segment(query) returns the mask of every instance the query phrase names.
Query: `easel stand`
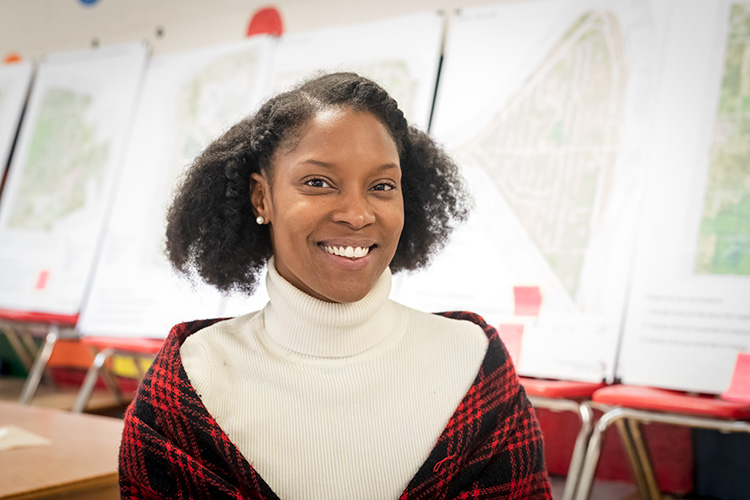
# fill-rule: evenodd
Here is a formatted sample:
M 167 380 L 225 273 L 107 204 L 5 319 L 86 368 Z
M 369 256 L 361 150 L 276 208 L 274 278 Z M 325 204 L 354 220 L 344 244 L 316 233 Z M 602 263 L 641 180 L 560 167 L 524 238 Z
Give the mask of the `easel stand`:
M 4 332 L 16 354 L 29 371 L 19 399 L 20 404 L 30 404 L 34 397 L 44 374 L 55 346 L 61 338 L 72 339 L 78 339 L 75 327 L 79 315 L 63 315 L 5 310 L 0 310 L 0 328 Z M 41 349 L 37 349 L 33 337 L 38 335 L 44 335 L 44 342 Z

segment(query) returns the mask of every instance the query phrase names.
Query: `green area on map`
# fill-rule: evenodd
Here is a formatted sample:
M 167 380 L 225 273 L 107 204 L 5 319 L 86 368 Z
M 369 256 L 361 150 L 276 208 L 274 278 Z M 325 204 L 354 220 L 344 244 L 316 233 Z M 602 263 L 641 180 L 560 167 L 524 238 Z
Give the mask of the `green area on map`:
M 477 136 L 462 146 L 459 152 L 462 158 L 480 165 L 495 182 L 500 192 L 565 289 L 573 298 L 579 286 L 580 276 L 591 235 L 595 232 L 598 216 L 604 210 L 612 188 L 613 171 L 617 160 L 628 69 L 623 40 L 618 19 L 609 11 L 591 10 L 580 16 L 532 70 L 522 85 Z
M 21 166 L 22 174 L 8 223 L 10 228 L 38 230 L 51 230 L 63 218 L 83 208 L 100 191 L 109 149 L 108 145 L 99 139 L 95 125 L 90 122 L 88 114 L 92 99 L 90 95 L 63 88 L 49 88 L 44 95 L 33 130 L 25 164 Z
M 710 151 L 708 177 L 698 237 L 694 271 L 700 274 L 750 275 L 750 4 L 735 4 L 731 9 L 724 67 L 718 106 Z

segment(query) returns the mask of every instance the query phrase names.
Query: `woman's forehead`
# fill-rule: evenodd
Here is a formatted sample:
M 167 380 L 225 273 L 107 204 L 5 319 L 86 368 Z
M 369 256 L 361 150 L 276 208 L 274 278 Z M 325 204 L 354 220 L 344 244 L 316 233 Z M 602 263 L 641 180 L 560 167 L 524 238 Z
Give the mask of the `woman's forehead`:
M 398 153 L 396 144 L 389 130 L 376 115 L 368 111 L 361 111 L 346 107 L 332 107 L 317 112 L 301 126 L 295 134 L 295 140 L 285 148 L 287 153 L 293 153 L 301 149 L 308 150 L 316 150 L 323 151 L 327 148 L 332 149 L 331 153 L 336 153 L 336 148 L 342 148 L 348 151 L 355 145 L 372 148 L 373 153 L 394 155 L 398 160 Z

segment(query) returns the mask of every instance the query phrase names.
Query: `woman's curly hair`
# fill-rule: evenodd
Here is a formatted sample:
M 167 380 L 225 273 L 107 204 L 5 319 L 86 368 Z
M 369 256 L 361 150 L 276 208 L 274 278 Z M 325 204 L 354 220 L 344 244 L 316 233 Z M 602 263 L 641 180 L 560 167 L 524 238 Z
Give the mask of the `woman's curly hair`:
M 445 245 L 455 223 L 466 218 L 468 210 L 468 197 L 455 163 L 427 134 L 409 125 L 395 101 L 377 83 L 353 73 L 333 73 L 310 80 L 288 92 L 281 93 L 264 103 L 255 115 L 242 120 L 206 148 L 195 160 L 178 189 L 167 215 L 166 244 L 167 256 L 176 270 L 190 276 L 196 274 L 222 291 L 236 290 L 251 293 L 256 289 L 259 276 L 273 252 L 269 228 L 255 223 L 250 198 L 251 173 L 263 171 L 273 183 L 273 156 L 279 147 L 298 138 L 305 124 L 320 111 L 341 107 L 372 113 L 387 127 L 396 144 L 400 159 L 404 205 L 404 226 L 395 255 L 390 264 L 391 271 L 414 270 L 426 266 L 433 255 Z

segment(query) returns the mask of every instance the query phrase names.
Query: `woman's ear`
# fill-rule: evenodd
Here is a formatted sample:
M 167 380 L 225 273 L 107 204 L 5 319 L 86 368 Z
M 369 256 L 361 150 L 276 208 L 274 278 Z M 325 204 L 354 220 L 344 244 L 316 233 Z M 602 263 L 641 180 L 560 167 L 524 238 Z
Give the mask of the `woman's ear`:
M 270 195 L 270 187 L 265 175 L 258 173 L 252 173 L 249 187 L 250 191 L 251 203 L 253 207 L 253 212 L 256 217 L 263 217 L 266 223 L 270 222 L 270 205 L 269 201 Z

